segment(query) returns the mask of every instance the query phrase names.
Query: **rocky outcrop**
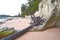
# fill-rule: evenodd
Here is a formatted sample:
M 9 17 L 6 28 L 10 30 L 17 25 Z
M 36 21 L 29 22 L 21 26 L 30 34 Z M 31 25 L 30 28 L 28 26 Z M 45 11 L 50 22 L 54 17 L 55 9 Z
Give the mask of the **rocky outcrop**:
M 34 27 L 34 31 L 35 29 L 40 30 L 48 28 L 54 27 L 55 24 L 56 26 L 56 15 L 59 15 L 60 13 L 60 2 L 59 4 L 60 0 L 42 0 L 39 4 L 38 8 L 38 12 L 37 10 L 34 15 L 36 16 L 34 17 L 38 17 L 38 16 L 42 17 L 42 15 L 45 20 L 46 18 L 46 21 L 41 25 Z

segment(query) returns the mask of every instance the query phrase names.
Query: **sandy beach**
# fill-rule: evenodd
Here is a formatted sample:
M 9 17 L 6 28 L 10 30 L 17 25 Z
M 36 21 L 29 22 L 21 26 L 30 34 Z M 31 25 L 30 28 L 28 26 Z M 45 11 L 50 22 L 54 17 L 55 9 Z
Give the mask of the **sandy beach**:
M 50 28 L 52 29 L 43 30 L 45 31 L 33 32 L 29 32 L 20 37 L 19 37 L 15 40 L 60 40 L 60 28 Z M 13 20 L 5 21 L 7 22 L 1 25 L 0 26 L 1 27 L 7 26 L 8 27 L 13 27 L 17 30 L 22 30 L 30 25 L 31 20 L 28 18 L 21 18 L 23 19 L 19 18 L 14 18 Z
M 1 25 L 0 26 L 1 27 L 13 27 L 17 30 L 22 30 L 29 26 L 30 26 L 30 22 L 31 20 L 27 18 L 22 19 L 24 18 L 14 18 L 14 19 L 6 21 L 7 22 Z
M 17 40 L 60 40 L 60 28 L 51 28 L 53 29 L 44 30 L 46 31 L 34 32 L 29 32 L 22 36 L 16 39 Z

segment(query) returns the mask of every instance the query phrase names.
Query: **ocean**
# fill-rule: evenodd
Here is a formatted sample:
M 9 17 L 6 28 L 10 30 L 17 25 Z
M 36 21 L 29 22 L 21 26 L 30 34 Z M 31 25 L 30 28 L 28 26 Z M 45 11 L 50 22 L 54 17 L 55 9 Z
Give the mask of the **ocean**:
M 7 20 L 8 18 L 12 18 L 10 17 L 0 17 L 0 22 L 3 21 Z

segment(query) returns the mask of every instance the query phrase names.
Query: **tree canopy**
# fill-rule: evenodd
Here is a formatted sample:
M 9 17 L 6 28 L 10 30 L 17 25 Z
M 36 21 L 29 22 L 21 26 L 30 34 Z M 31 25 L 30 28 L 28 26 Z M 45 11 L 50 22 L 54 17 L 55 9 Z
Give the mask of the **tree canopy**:
M 34 14 L 38 10 L 38 5 L 39 5 L 39 3 L 41 0 L 28 0 L 28 2 L 27 5 L 24 4 L 22 4 L 22 6 L 21 6 L 21 12 L 22 12 L 21 16 L 30 15 Z M 28 5 L 28 6 L 27 5 Z

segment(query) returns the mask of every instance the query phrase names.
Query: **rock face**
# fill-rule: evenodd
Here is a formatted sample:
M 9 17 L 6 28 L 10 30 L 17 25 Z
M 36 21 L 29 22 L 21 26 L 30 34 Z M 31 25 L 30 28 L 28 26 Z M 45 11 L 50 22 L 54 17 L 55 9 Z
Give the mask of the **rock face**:
M 60 0 L 57 0 L 57 7 L 56 18 L 56 26 L 59 27 L 60 27 Z
M 42 0 L 39 4 L 38 8 L 38 12 L 37 10 L 34 15 L 36 16 L 34 17 L 38 17 L 38 16 L 42 17 L 42 15 L 45 20 L 46 18 L 46 20 L 43 24 L 36 27 L 33 29 L 37 29 L 40 30 L 41 28 L 41 30 L 46 28 L 50 28 L 54 26 L 56 23 L 56 15 L 58 15 L 59 17 L 60 13 L 60 0 Z

